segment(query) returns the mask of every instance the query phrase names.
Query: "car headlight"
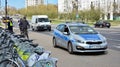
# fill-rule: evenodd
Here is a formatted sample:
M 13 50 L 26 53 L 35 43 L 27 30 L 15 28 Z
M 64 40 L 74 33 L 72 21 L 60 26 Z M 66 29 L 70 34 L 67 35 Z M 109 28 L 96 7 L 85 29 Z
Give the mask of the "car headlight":
M 79 43 L 84 43 L 84 41 L 78 40 L 74 40 Z

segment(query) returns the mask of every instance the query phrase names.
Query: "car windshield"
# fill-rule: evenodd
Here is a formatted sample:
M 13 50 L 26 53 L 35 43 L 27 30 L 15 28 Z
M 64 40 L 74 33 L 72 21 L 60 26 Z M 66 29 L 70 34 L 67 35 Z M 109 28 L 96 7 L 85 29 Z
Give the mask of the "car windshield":
M 97 34 L 97 33 L 92 27 L 86 26 L 69 26 L 72 33 L 77 34 Z
M 38 18 L 38 22 L 49 22 L 49 19 L 47 18 Z

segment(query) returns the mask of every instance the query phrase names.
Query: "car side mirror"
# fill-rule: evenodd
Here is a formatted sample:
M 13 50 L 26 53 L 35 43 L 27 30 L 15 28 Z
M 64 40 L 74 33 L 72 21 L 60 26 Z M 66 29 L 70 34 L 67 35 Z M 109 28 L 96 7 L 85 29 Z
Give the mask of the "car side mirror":
M 63 32 L 64 35 L 69 35 L 69 33 L 67 32 Z
M 50 19 L 50 24 L 52 22 Z

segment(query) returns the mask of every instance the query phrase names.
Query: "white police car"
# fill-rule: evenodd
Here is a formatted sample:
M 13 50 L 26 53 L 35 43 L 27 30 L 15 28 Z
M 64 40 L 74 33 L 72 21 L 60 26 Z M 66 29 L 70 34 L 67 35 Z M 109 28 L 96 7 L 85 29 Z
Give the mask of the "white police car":
M 97 32 L 91 27 L 86 24 L 75 22 L 69 22 L 71 23 L 67 23 L 59 24 L 56 28 L 55 30 L 54 28 L 53 37 L 53 46 L 56 47 L 58 46 L 68 49 L 69 54 L 70 53 L 77 52 L 102 52 L 106 51 L 107 47 L 107 45 L 106 38 Z

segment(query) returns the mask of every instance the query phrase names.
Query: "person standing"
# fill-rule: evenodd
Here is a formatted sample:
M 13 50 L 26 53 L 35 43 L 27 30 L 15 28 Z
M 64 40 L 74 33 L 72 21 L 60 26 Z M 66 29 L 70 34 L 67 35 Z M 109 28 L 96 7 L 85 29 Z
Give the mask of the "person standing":
M 26 38 L 27 36 L 27 39 L 29 39 L 28 32 L 28 28 L 30 28 L 29 22 L 26 20 L 26 17 L 24 17 L 20 20 L 19 25 L 19 26 L 22 36 L 23 34 Z
M 12 18 L 7 19 L 9 20 L 8 23 L 8 29 L 12 34 L 13 32 L 13 23 Z
M 22 23 L 22 19 L 21 17 L 19 21 L 18 19 L 19 31 L 20 29 L 20 34 L 22 34 L 22 25 L 21 27 Z

